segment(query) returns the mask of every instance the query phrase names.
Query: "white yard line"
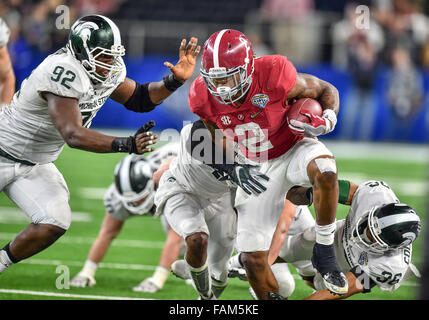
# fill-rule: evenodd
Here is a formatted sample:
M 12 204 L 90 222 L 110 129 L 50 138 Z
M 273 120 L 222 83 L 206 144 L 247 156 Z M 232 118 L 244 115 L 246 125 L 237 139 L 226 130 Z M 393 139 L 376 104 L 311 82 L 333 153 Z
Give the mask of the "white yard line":
M 128 247 L 143 248 L 149 248 L 156 249 L 163 248 L 165 242 L 161 241 L 152 241 L 134 240 L 116 239 L 112 242 L 112 246 Z M 59 239 L 56 243 L 71 244 L 91 244 L 95 241 L 95 236 L 92 238 L 66 236 L 65 236 Z M 12 239 L 17 235 L 14 233 L 0 233 L 0 240 L 10 240 Z
M 85 261 L 71 261 L 51 260 L 37 259 L 32 258 L 19 262 L 24 264 L 41 265 L 51 265 L 56 266 L 61 265 L 77 267 L 83 267 Z M 104 268 L 112 269 L 131 270 L 139 270 L 152 271 L 156 269 L 156 266 L 149 265 L 131 264 L 107 263 L 99 263 L 99 267 Z
M 27 295 L 46 296 L 54 297 L 73 298 L 90 299 L 105 300 L 153 300 L 155 299 L 138 298 L 124 297 L 106 296 L 92 295 L 70 294 L 57 293 L 53 292 L 35 291 L 22 290 L 8 289 L 0 289 L 0 293 L 9 294 L 18 294 Z
M 424 144 L 385 143 L 373 143 L 349 141 L 343 141 L 323 140 L 323 137 L 321 140 L 334 155 L 337 159 L 351 159 L 386 160 L 395 162 L 398 161 L 402 161 L 418 163 L 429 163 L 429 147 Z
M 22 210 L 16 207 L 6 207 L 0 206 L 0 223 L 16 224 L 29 223 L 30 219 L 24 214 Z M 73 211 L 72 214 L 72 222 L 92 222 L 92 217 L 90 213 Z
M 21 261 L 20 264 L 45 265 L 52 265 L 56 266 L 60 265 L 71 266 L 77 266 L 82 267 L 85 261 L 72 261 L 50 260 L 39 259 L 29 258 L 31 259 Z M 105 263 L 99 263 L 101 268 L 115 269 L 128 270 L 139 270 L 152 271 L 156 269 L 156 266 L 150 265 L 131 264 Z M 418 287 L 419 285 L 417 280 L 413 281 L 409 280 L 405 280 L 401 285 L 407 287 Z M 301 280 L 301 277 L 297 274 L 292 274 L 295 280 Z
M 411 196 L 424 197 L 428 196 L 429 192 L 429 182 L 425 181 L 411 180 L 399 178 L 398 176 L 392 177 L 393 176 L 376 177 L 361 173 L 353 172 L 343 172 L 339 171 L 338 173 L 339 179 L 346 179 L 354 182 L 355 183 L 359 184 L 368 180 L 382 180 L 388 183 L 395 193 L 407 196 Z M 423 176 L 421 180 L 425 179 Z

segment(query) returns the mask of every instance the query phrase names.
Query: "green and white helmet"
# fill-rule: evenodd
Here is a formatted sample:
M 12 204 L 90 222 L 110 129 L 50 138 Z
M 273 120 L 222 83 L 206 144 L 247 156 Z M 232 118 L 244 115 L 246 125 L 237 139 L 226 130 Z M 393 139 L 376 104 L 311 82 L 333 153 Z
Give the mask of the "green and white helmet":
M 72 26 L 69 34 L 68 47 L 77 60 L 79 60 L 82 65 L 89 76 L 94 83 L 99 83 L 105 86 L 112 86 L 116 77 L 120 74 L 124 67 L 121 57 L 125 54 L 125 49 L 121 42 L 120 31 L 113 21 L 106 17 L 101 15 L 89 15 L 79 18 Z M 98 60 L 101 57 L 113 57 L 113 64 L 104 63 Z M 96 72 L 96 66 L 109 71 L 105 76 L 101 75 Z
M 415 210 L 406 204 L 396 203 L 391 203 L 378 207 L 374 208 L 361 216 L 353 227 L 351 240 L 355 242 L 360 248 L 378 254 L 382 254 L 388 251 L 403 248 L 412 243 L 417 237 L 421 229 L 421 224 L 420 219 Z M 368 229 L 370 234 L 375 241 L 371 241 L 367 235 Z

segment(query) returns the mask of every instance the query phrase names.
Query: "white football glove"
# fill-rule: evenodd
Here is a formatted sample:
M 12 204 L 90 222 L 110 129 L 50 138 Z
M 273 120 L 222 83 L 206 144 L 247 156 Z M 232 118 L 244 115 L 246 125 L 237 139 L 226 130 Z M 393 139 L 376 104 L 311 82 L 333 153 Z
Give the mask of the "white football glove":
M 95 278 L 81 271 L 74 277 L 70 283 L 70 286 L 75 287 L 90 287 L 95 286 L 96 283 Z
M 138 292 L 154 293 L 160 290 L 161 288 L 157 285 L 155 283 L 152 278 L 148 278 L 144 280 L 137 286 L 133 287 L 133 291 Z
M 332 109 L 327 109 L 323 111 L 322 117 L 321 117 L 310 112 L 303 110 L 300 112 L 310 118 L 310 123 L 306 123 L 293 119 L 289 120 L 289 127 L 294 134 L 304 136 L 310 137 L 314 137 L 326 134 L 334 130 L 335 126 L 337 122 L 337 118 L 335 113 Z

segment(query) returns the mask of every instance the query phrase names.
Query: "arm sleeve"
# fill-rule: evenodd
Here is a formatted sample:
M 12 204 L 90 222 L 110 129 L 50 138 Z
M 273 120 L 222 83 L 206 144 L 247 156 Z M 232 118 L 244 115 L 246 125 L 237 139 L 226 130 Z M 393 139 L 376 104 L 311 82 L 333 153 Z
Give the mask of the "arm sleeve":
M 147 112 L 154 110 L 157 105 L 152 102 L 150 98 L 148 87 L 149 87 L 149 83 L 142 84 L 136 83 L 136 87 L 132 95 L 124 105 L 127 109 L 133 111 L 142 113 Z

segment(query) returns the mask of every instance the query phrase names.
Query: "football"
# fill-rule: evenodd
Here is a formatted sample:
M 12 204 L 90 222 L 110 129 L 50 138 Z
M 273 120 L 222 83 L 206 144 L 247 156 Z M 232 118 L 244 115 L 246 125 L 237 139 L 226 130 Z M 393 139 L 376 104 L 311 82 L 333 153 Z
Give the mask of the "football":
M 322 116 L 323 111 L 321 106 L 317 100 L 310 98 L 302 98 L 297 100 L 292 104 L 291 104 L 289 109 L 287 113 L 287 119 L 288 123 L 292 119 L 307 123 L 311 122 L 309 116 L 305 116 L 303 111 L 308 111 L 318 116 Z

